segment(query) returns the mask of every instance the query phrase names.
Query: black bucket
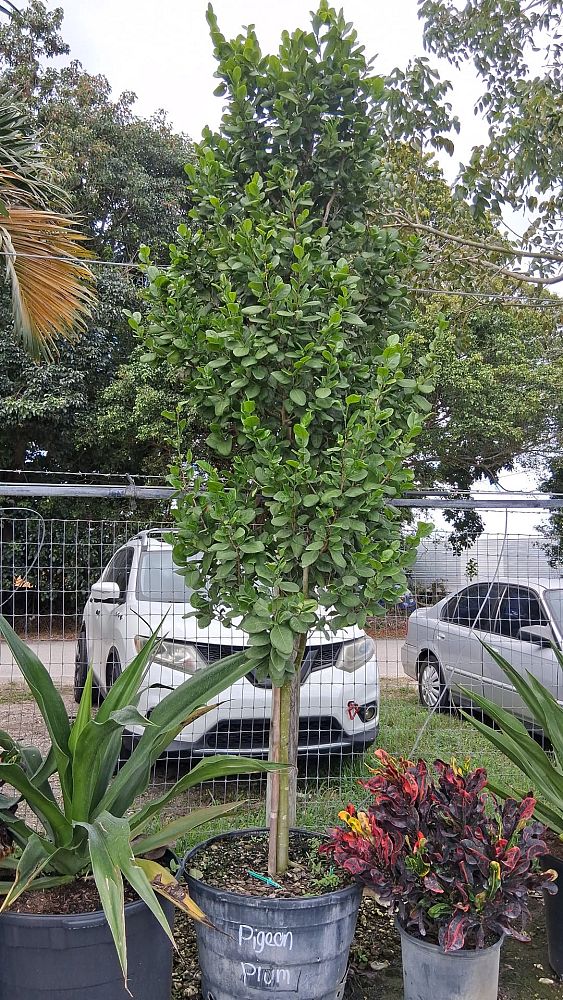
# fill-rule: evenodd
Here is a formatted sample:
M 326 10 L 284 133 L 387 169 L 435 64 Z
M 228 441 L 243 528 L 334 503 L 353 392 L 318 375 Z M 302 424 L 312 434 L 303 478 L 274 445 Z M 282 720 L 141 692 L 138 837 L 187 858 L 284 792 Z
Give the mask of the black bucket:
M 127 1000 L 132 996 L 136 1000 L 171 1000 L 172 947 L 162 928 L 141 900 L 126 905 L 126 928 L 128 955 L 128 985 L 130 993 L 126 991 L 112 936 L 104 914 L 100 911 L 88 914 L 45 915 L 5 912 L 0 915 L 0 1000 L 76 1000 Z M 173 921 L 173 906 L 162 899 L 162 907 L 172 927 Z
M 215 843 L 259 833 L 266 835 L 266 830 L 233 831 L 212 838 L 190 851 L 185 860 L 190 893 L 218 930 L 197 924 L 198 951 L 202 974 L 202 1000 L 251 1000 L 263 992 L 293 1000 L 340 1000 L 344 991 L 350 946 L 353 939 L 362 891 L 360 886 L 354 884 L 338 891 L 317 896 L 286 899 L 244 896 L 209 886 L 189 875 L 189 867 L 196 855 Z M 303 835 L 306 831 L 293 831 Z
M 544 893 L 549 966 L 559 977 L 563 977 L 563 860 L 551 855 L 545 855 L 541 859 L 542 867 L 556 870 L 558 877 L 555 884 L 558 888 L 555 894 Z

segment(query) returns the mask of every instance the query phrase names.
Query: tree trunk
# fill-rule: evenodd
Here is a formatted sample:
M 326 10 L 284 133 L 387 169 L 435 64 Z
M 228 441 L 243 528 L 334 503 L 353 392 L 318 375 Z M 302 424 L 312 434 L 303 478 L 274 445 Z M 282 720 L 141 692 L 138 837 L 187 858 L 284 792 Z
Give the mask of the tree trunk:
M 287 765 L 284 770 L 273 772 L 268 775 L 267 810 L 269 825 L 269 872 L 271 876 L 283 875 L 288 868 L 289 830 L 296 820 L 297 774 L 297 760 L 299 728 L 300 672 L 307 637 L 303 635 L 296 639 L 293 656 L 294 671 L 281 688 L 273 688 L 270 734 L 270 748 L 269 759 Z

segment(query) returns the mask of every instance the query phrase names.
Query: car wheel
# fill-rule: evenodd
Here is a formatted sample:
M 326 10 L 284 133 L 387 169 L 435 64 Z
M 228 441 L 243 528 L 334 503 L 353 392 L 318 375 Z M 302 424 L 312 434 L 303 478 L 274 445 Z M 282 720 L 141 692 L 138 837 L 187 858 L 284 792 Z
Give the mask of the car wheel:
M 106 689 L 108 691 L 122 673 L 121 662 L 117 651 L 114 647 L 109 654 L 106 666 Z
M 79 704 L 83 693 L 89 668 L 87 639 L 85 626 L 82 627 L 77 640 L 75 659 L 74 686 L 74 701 Z M 93 681 L 92 690 L 92 700 L 93 704 L 98 704 L 100 700 L 100 692 L 97 684 Z
M 449 691 L 444 682 L 441 668 L 435 656 L 429 656 L 420 662 L 418 679 L 419 695 L 421 704 L 430 710 L 449 708 L 450 704 Z

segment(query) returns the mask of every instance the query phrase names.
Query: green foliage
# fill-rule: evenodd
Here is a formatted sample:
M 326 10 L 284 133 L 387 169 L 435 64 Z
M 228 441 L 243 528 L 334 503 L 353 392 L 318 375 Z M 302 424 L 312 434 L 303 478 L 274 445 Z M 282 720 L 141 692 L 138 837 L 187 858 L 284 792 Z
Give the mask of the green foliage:
M 489 210 L 499 213 L 505 205 L 530 213 L 533 221 L 528 233 L 530 245 L 545 243 L 543 259 L 535 260 L 534 267 L 541 273 L 560 272 L 563 259 L 560 225 L 563 203 L 561 191 L 563 156 L 561 113 L 563 66 L 560 39 L 561 3 L 557 0 L 542 0 L 530 4 L 508 0 L 480 0 L 459 4 L 449 0 L 419 0 L 420 15 L 424 22 L 424 38 L 427 49 L 457 66 L 471 61 L 483 84 L 483 93 L 475 109 L 490 125 L 488 144 L 474 148 L 469 162 L 462 170 L 460 194 L 471 198 L 476 214 Z
M 249 633 L 253 667 L 280 687 L 294 670 L 296 649 L 314 627 L 360 624 L 405 583 L 404 569 L 413 563 L 420 533 L 405 539 L 397 513 L 387 504 L 413 483 L 406 463 L 430 406 L 425 396 L 433 390 L 427 366 L 414 366 L 398 301 L 404 296 L 392 266 L 409 251 L 368 224 L 368 193 L 376 181 L 377 107 L 363 54 L 355 45 L 355 34 L 323 3 L 310 31 L 283 37 L 279 57 L 261 57 L 253 35 L 224 44 L 210 15 L 221 77 L 229 95 L 220 136 L 206 135 L 190 173 L 194 228 L 182 227 L 167 271 L 160 271 L 145 253 L 150 313 L 144 335 L 150 358 L 165 358 L 184 373 L 186 393 L 209 426 L 208 447 L 220 458 L 220 472 L 205 464 L 205 479 L 193 471 L 193 456 L 172 471 L 172 482 L 182 491 L 177 513 L 180 530 L 174 556 L 197 593 L 192 602 L 203 627 L 219 612 L 226 622 L 242 615 L 242 628 Z M 348 147 L 325 140 L 341 129 L 372 151 L 354 159 L 357 174 L 353 189 L 348 184 Z M 287 95 L 293 82 L 295 101 L 307 103 L 308 116 Z M 243 80 L 257 66 L 252 90 Z M 258 112 L 266 100 L 273 119 Z M 305 66 L 307 87 L 301 89 L 301 66 Z M 141 328 L 140 317 L 131 316 L 132 327 Z M 317 150 L 311 163 L 305 151 Z M 265 173 L 250 172 L 262 163 Z M 275 155 L 261 156 L 273 145 Z
M 249 759 L 219 756 L 205 759 L 177 780 L 160 798 L 139 807 L 134 803 L 148 788 L 152 766 L 174 738 L 218 694 L 242 677 L 248 668 L 243 654 L 235 654 L 203 669 L 165 697 L 146 720 L 137 709 L 142 683 L 159 637 L 155 634 L 118 678 L 93 718 L 92 713 L 92 671 L 88 677 L 76 718 L 71 725 L 62 699 L 45 667 L 0 616 L 0 632 L 7 643 L 29 687 L 48 732 L 51 745 L 44 757 L 36 748 L 15 741 L 5 732 L 0 730 L 0 787 L 6 782 L 16 793 L 11 795 L 0 793 L 0 822 L 18 847 L 18 854 L 0 858 L 0 871 L 8 875 L 0 883 L 0 895 L 4 896 L 2 910 L 10 907 L 24 891 L 63 884 L 86 875 L 93 875 L 115 943 L 125 979 L 128 973 L 124 918 L 124 877 L 153 912 L 168 935 L 168 924 L 155 895 L 156 890 L 198 919 L 203 919 L 201 912 L 161 865 L 143 859 L 143 855 L 173 843 L 175 839 L 234 809 L 233 803 L 194 810 L 163 827 L 157 834 L 148 831 L 151 822 L 170 801 L 202 781 L 231 775 L 270 770 L 275 766 Z M 116 772 L 124 726 L 141 725 L 145 728 L 128 761 Z M 19 804 L 26 804 L 39 822 L 38 832 L 16 815 Z M 59 781 L 62 803 L 54 793 L 54 778 Z
M 527 707 L 535 724 L 543 733 L 551 745 L 550 751 L 546 752 L 530 734 L 523 723 L 488 699 L 469 691 L 463 692 L 484 711 L 495 727 L 463 713 L 468 721 L 515 765 L 529 781 L 537 799 L 535 813 L 559 838 L 563 838 L 563 708 L 552 694 L 537 679 L 531 672 L 526 671 L 526 677 L 490 646 L 482 644 L 500 667 Z M 512 788 L 500 787 L 494 784 L 491 789 L 504 797 L 516 796 L 522 798 Z M 553 645 L 553 651 L 563 671 L 563 654 Z
M 135 258 L 141 240 L 149 240 L 157 253 L 161 253 L 189 208 L 184 168 L 192 153 L 188 138 L 174 133 L 162 113 L 145 120 L 135 114 L 134 95 L 128 92 L 113 98 L 107 78 L 87 73 L 77 61 L 56 69 L 50 60 L 69 51 L 61 35 L 62 9 L 48 10 L 42 0 L 33 0 L 20 15 L 0 23 L 0 92 L 18 91 L 41 138 L 42 153 L 57 170 L 57 181 L 67 193 L 71 210 L 79 215 L 95 256 L 127 263 Z M 121 310 L 139 308 L 139 276 L 136 269 L 96 267 L 98 305 L 77 350 L 63 348 L 57 362 L 39 367 L 28 361 L 13 340 L 6 288 L 0 286 L 0 318 L 3 383 L 0 458 L 3 467 L 23 467 L 25 461 L 38 469 L 72 471 L 99 468 L 105 471 L 159 473 L 167 467 L 168 451 L 159 459 L 159 437 L 144 438 L 135 434 L 138 420 L 148 426 L 155 408 L 149 395 L 141 391 L 132 408 L 130 388 L 122 402 L 129 416 L 118 451 L 113 426 L 112 398 L 105 399 L 104 390 L 116 380 L 116 395 L 122 389 L 121 366 L 127 364 L 135 344 Z M 160 421 L 154 435 L 163 429 Z

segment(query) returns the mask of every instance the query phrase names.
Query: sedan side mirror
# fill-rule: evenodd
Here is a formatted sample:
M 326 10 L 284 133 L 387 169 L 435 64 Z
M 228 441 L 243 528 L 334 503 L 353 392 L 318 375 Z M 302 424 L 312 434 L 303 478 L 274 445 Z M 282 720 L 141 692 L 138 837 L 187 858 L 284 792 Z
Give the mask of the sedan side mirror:
M 119 601 L 121 594 L 119 586 L 116 582 L 104 581 L 99 580 L 91 587 L 90 596 L 93 601 L 108 602 L 114 602 Z
M 518 637 L 520 640 L 530 642 L 543 648 L 549 648 L 554 641 L 553 633 L 548 625 L 530 625 L 519 630 Z

